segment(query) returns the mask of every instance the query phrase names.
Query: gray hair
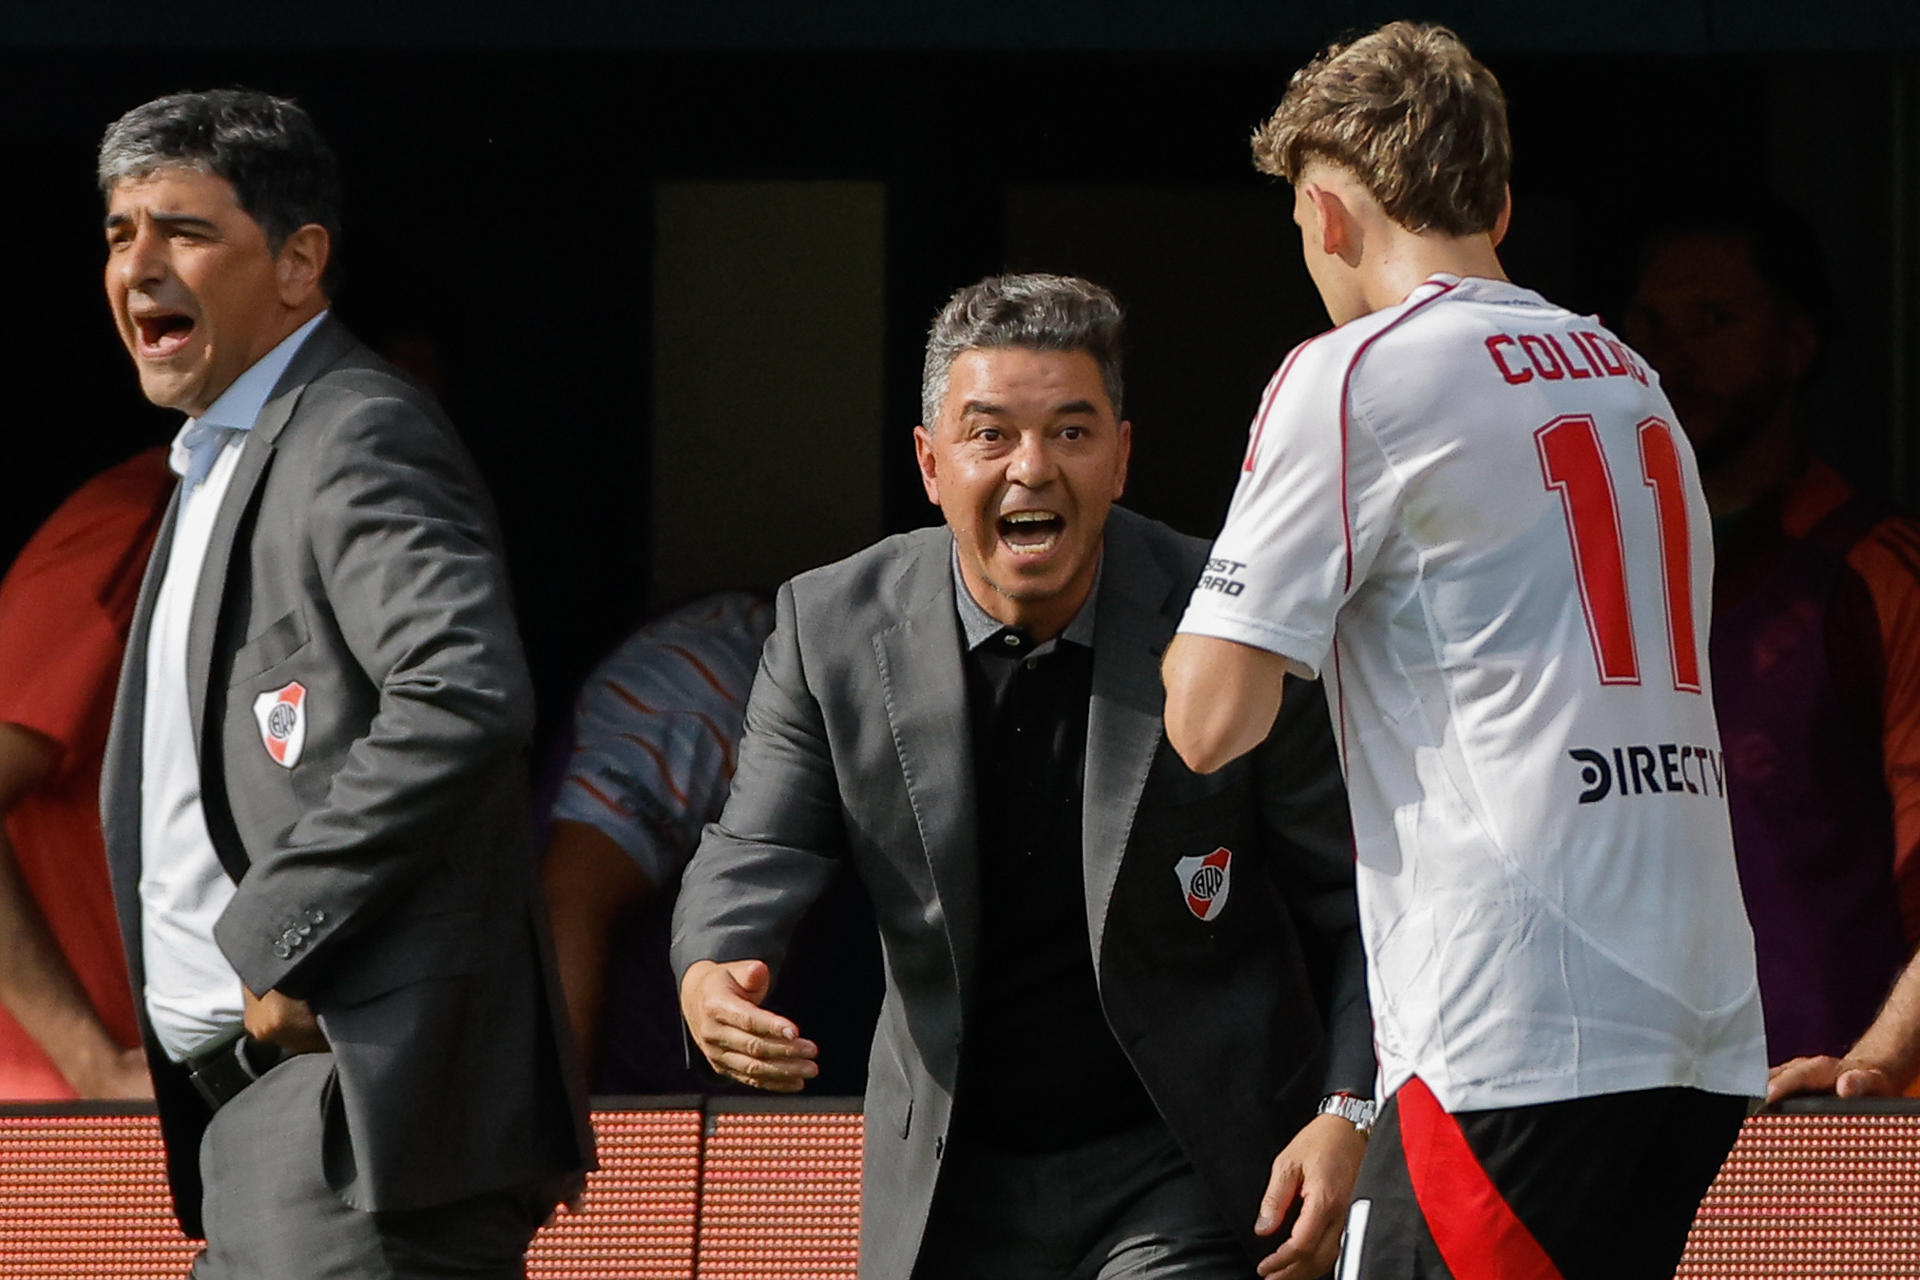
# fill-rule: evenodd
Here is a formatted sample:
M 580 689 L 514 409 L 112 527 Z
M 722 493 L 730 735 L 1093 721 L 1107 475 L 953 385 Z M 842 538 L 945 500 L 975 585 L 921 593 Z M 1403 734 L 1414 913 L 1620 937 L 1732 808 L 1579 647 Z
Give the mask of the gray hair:
M 990 277 L 957 291 L 938 313 L 929 331 L 923 368 L 922 425 L 933 431 L 947 391 L 951 365 L 965 351 L 1011 347 L 1042 351 L 1082 351 L 1095 359 L 1115 418 L 1121 415 L 1123 314 L 1111 292 L 1082 278 L 1046 274 L 1016 274 Z
M 168 168 L 192 169 L 217 176 L 232 185 L 239 205 L 262 229 L 275 254 L 296 229 L 312 223 L 327 230 L 332 246 L 321 287 L 332 297 L 338 283 L 341 195 L 338 162 L 306 112 L 290 100 L 239 88 L 169 94 L 130 110 L 107 128 L 98 151 L 97 178 L 102 197 L 109 197 L 117 184 Z

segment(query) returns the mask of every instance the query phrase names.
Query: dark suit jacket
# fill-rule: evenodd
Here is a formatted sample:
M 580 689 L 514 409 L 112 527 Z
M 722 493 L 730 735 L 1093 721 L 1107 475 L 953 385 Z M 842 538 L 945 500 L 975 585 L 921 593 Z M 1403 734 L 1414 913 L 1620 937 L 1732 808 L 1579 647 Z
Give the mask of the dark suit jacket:
M 238 891 L 215 927 L 216 940 L 249 988 L 307 998 L 335 1051 L 337 1080 L 327 1097 L 325 1175 L 345 1202 L 363 1209 L 414 1208 L 582 1168 L 591 1160 L 591 1137 L 538 896 L 524 763 L 533 705 L 490 505 L 477 472 L 435 403 L 328 319 L 303 344 L 249 434 L 213 529 L 189 624 L 188 674 L 209 832 Z M 137 606 L 105 761 L 102 822 L 135 993 L 144 986 L 139 898 L 141 741 L 149 623 L 172 537 L 170 511 Z M 178 1216 L 189 1234 L 199 1234 L 199 1141 L 209 1113 L 180 1071 L 158 1048 L 142 1011 Z M 291 768 L 270 756 L 255 700 L 297 682 L 304 689 L 305 745 Z
M 1096 620 L 1083 821 L 1086 916 L 1103 1006 L 1113 1033 L 1251 1258 L 1271 1250 L 1250 1233 L 1272 1160 L 1330 1089 L 1370 1093 L 1374 1068 L 1353 888 L 1351 839 L 1324 699 L 1317 685 L 1290 684 L 1278 725 L 1262 748 L 1211 777 L 1192 774 L 1164 742 L 1158 657 L 1173 636 L 1207 546 L 1116 507 L 1108 523 Z M 869 1064 L 861 1274 L 891 1278 L 910 1274 L 927 1218 L 952 1108 L 979 937 L 974 795 L 963 660 L 947 530 L 930 529 L 898 537 L 786 584 L 752 695 L 730 800 L 687 869 L 676 908 L 674 965 L 762 957 L 778 967 L 790 929 L 840 865 L 850 864 L 870 894 L 884 947 L 887 988 Z M 1227 903 L 1210 923 L 1188 906 L 1178 863 L 1221 848 L 1232 851 Z M 1071 1069 L 1072 1045 L 1033 1045 L 1034 1070 Z

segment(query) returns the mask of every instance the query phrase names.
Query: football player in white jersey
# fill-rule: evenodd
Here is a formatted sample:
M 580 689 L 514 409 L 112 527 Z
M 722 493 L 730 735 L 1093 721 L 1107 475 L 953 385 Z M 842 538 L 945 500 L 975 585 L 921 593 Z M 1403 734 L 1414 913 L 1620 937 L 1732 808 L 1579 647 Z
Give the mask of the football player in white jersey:
M 1711 568 L 1710 524 L 1691 451 L 1645 362 L 1602 327 L 1507 281 L 1495 252 L 1509 217 L 1506 102 L 1495 79 L 1446 29 L 1397 22 L 1324 54 L 1299 72 L 1254 145 L 1259 167 L 1290 181 L 1306 265 L 1337 327 L 1291 352 L 1265 391 L 1230 512 L 1165 663 L 1167 736 L 1191 767 L 1210 772 L 1260 740 L 1278 709 L 1283 674 L 1324 675 L 1349 783 L 1384 1105 L 1355 1193 L 1338 1277 L 1672 1277 L 1697 1205 L 1767 1079 L 1751 939 L 1737 883 L 1705 650 Z

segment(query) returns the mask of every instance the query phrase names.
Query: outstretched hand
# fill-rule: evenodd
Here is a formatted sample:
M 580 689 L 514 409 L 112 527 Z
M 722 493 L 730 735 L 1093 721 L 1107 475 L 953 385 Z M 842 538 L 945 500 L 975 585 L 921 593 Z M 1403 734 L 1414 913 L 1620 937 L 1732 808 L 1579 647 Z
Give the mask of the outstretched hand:
M 1350 1122 L 1334 1115 L 1321 1115 L 1309 1122 L 1275 1158 L 1269 1183 L 1254 1229 L 1257 1235 L 1276 1234 L 1295 1204 L 1299 1210 L 1290 1233 L 1257 1267 L 1259 1274 L 1272 1280 L 1312 1280 L 1329 1272 L 1336 1258 L 1354 1184 L 1368 1141 Z
M 697 1046 L 717 1073 L 748 1085 L 773 1092 L 798 1093 L 817 1072 L 817 1044 L 801 1038 L 795 1023 L 760 1007 L 768 993 L 772 976 L 764 961 L 750 959 L 727 962 L 697 961 L 687 969 L 681 988 L 682 1014 Z

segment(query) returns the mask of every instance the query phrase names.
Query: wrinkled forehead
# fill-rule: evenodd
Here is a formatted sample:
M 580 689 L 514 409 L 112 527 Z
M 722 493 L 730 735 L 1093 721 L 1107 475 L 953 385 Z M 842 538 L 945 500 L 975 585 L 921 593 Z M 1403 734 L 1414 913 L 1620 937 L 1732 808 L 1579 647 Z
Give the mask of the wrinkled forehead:
M 949 367 L 942 416 L 964 412 L 970 407 L 1005 405 L 1009 409 L 1033 410 L 1055 406 L 1077 406 L 1077 411 L 1113 413 L 1099 361 L 1091 351 L 1083 349 L 1056 350 L 1014 345 L 971 347 L 959 353 Z
M 115 179 L 105 195 L 109 209 L 133 204 L 174 203 L 212 204 L 238 208 L 237 193 L 231 184 L 218 176 L 203 162 L 188 160 L 174 162 L 170 160 L 137 167 Z

